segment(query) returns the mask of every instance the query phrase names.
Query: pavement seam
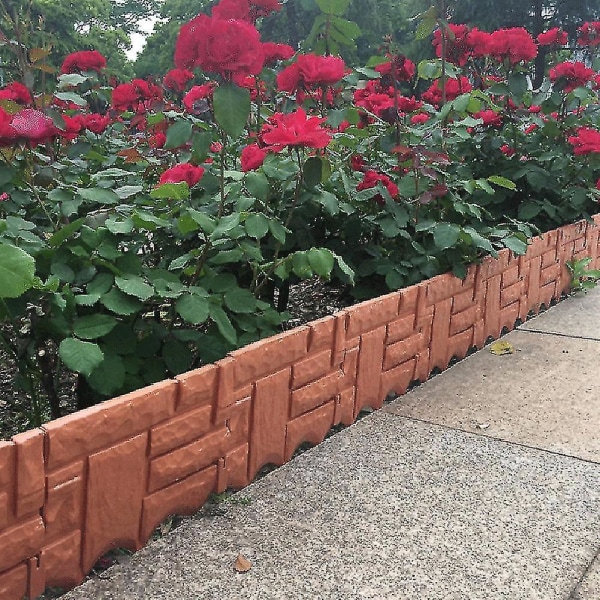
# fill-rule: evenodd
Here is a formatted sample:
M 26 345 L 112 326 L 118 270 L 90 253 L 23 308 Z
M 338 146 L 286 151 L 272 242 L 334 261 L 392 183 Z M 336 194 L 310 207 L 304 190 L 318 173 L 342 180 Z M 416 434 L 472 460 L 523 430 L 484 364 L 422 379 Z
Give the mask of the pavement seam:
M 580 589 L 583 582 L 585 581 L 586 577 L 591 570 L 595 562 L 600 559 L 600 547 L 589 563 L 579 579 L 576 584 L 572 591 L 566 599 L 567 600 L 582 600 L 578 598 L 578 593 Z
M 438 423 L 424 419 L 402 415 L 389 411 L 384 408 L 380 412 L 399 418 L 424 424 L 436 426 L 450 430 L 460 432 L 477 437 L 481 437 L 510 445 L 517 446 L 523 448 L 536 450 L 557 456 L 563 457 L 576 460 L 593 465 L 600 466 L 600 462 L 595 460 L 587 459 L 577 456 L 530 445 L 520 442 L 512 441 L 497 437 L 488 434 L 475 432 L 453 426 Z
M 573 335 L 557 332 L 552 332 L 533 329 L 526 329 L 516 328 L 515 331 L 527 333 L 531 333 L 547 335 L 583 340 L 600 342 L 600 338 L 590 337 L 585 336 Z

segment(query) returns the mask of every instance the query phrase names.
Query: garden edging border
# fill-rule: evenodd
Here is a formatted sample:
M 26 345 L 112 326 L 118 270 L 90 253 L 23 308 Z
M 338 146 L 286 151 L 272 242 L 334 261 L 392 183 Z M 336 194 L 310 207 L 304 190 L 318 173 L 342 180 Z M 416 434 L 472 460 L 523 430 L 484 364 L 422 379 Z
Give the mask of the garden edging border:
M 426 380 L 433 369 L 445 369 L 453 357 L 463 358 L 473 346 L 481 348 L 489 337 L 495 338 L 567 291 L 571 280 L 565 262 L 590 256 L 592 268 L 600 268 L 599 214 L 593 222 L 579 221 L 533 239 L 525 255 L 515 256 L 507 250 L 470 267 L 464 281 L 446 273 L 405 289 L 347 308 L 340 312 L 235 351 L 215 363 L 62 418 L 0 442 L 0 599 L 35 598 L 50 586 L 71 588 L 81 582 L 103 552 L 118 545 L 135 551 L 144 545 L 160 522 L 170 514 L 189 514 L 199 509 L 211 493 L 246 486 L 265 464 L 284 464 L 302 442 L 319 443 L 335 424 L 351 425 L 364 407 L 379 408 L 390 391 L 401 395 L 414 380 Z

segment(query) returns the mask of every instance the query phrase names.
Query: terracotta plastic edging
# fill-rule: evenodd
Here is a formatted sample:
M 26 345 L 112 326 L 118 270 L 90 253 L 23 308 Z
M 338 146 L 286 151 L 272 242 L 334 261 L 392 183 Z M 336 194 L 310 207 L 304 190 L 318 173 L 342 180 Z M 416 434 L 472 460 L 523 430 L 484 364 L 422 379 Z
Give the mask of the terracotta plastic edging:
M 265 464 L 284 464 L 302 442 L 320 443 L 334 424 L 351 425 L 364 407 L 380 408 L 388 392 L 404 393 L 413 380 L 425 381 L 433 369 L 445 369 L 453 357 L 463 358 L 473 346 L 481 348 L 489 337 L 495 338 L 567 291 L 570 281 L 565 262 L 591 256 L 593 268 L 600 268 L 599 217 L 592 224 L 584 221 L 555 230 L 533 240 L 525 256 L 515 256 L 507 250 L 470 268 L 464 281 L 446 273 L 406 289 L 371 300 L 236 351 L 216 363 L 101 404 L 0 442 L 0 600 L 34 599 L 49 586 L 69 588 L 79 584 L 104 552 L 118 546 L 138 550 L 150 537 L 155 526 L 170 514 L 188 514 L 200 508 L 210 493 L 246 486 Z

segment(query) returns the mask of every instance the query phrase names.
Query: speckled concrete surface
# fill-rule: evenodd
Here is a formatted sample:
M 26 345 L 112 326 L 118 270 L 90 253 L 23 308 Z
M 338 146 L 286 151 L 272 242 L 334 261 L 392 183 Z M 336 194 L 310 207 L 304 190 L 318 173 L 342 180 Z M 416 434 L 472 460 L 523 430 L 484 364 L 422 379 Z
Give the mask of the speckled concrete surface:
M 553 335 L 516 331 L 505 336 L 503 340 L 511 342 L 516 350 L 514 354 L 501 356 L 493 355 L 487 347 L 385 407 L 385 411 L 422 420 L 594 461 L 600 462 L 600 379 L 597 374 L 600 363 L 600 341 L 586 340 Z M 562 307 L 558 306 L 549 311 L 549 315 Z
M 548 333 L 554 333 L 590 339 L 600 340 L 600 299 L 600 287 L 585 294 L 579 293 L 570 297 L 551 309 L 528 321 L 519 327 L 520 330 L 538 331 Z
M 222 517 L 190 519 L 185 525 L 135 555 L 128 564 L 115 567 L 104 574 L 109 579 L 90 581 L 66 596 L 65 600 L 126 600 L 143 599 L 182 600 L 305 600 L 397 599 L 408 600 L 567 600 L 596 554 L 600 537 L 600 472 L 596 464 L 379 412 L 338 434 L 242 491 L 234 502 L 225 503 Z M 244 574 L 234 573 L 233 564 L 239 552 L 252 561 L 252 569 Z M 249 505 L 239 504 L 240 498 L 249 500 Z
M 580 584 L 574 593 L 568 600 L 596 600 L 600 599 L 600 551 L 599 553 L 589 569 L 585 574 Z

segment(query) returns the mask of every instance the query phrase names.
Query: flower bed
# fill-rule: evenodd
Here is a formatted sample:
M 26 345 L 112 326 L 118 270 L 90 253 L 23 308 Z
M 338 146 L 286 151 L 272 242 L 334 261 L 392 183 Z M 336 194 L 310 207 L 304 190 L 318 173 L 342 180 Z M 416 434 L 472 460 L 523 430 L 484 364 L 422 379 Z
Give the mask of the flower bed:
M 48 586 L 71 587 L 79 584 L 104 552 L 117 546 L 137 550 L 149 539 L 155 527 L 170 514 L 191 514 L 203 505 L 210 493 L 245 487 L 265 464 L 283 465 L 302 442 L 319 443 L 333 426 L 353 424 L 362 408 L 379 408 L 390 391 L 401 395 L 414 380 L 425 381 L 434 369 L 445 369 L 453 358 L 462 358 L 474 347 L 481 348 L 489 337 L 495 338 L 569 290 L 570 278 L 564 263 L 590 256 L 592 267 L 600 267 L 599 214 L 594 223 L 582 222 L 560 228 L 532 240 L 525 255 L 516 256 L 507 250 L 470 268 L 464 281 L 448 273 L 366 302 L 235 351 L 217 362 L 49 423 L 0 443 L 0 596 L 5 600 L 20 600 L 25 594 L 34 599 Z

